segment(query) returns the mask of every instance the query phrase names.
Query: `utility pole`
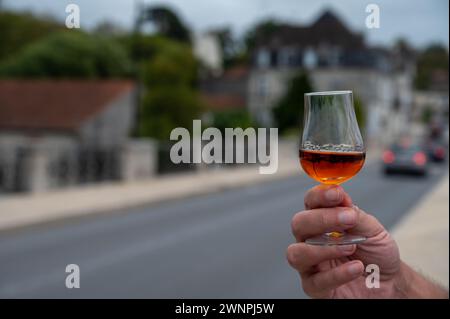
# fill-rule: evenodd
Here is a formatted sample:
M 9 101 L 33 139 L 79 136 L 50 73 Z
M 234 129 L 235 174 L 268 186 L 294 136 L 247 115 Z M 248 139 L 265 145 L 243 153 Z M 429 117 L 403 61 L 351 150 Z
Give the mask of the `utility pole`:
M 134 43 L 138 42 L 139 37 L 141 36 L 142 26 L 147 23 L 151 20 L 149 13 L 149 4 L 147 3 L 144 4 L 141 0 L 135 0 L 134 7 L 135 13 L 134 13 L 133 38 Z M 142 87 L 141 78 L 139 70 L 136 71 L 135 80 L 135 126 L 133 130 L 133 135 L 137 135 L 139 132 L 139 123 L 141 111 L 140 109 L 141 105 L 143 88 Z M 133 58 L 140 59 L 139 52 L 136 52 L 136 46 L 133 52 L 138 55 Z
M 132 129 L 132 135 L 136 136 L 139 134 L 140 112 L 142 91 L 141 84 L 141 79 L 139 69 L 135 69 L 135 90 L 134 95 L 135 93 L 134 99 L 135 103 L 134 126 Z M 134 17 L 132 35 L 133 43 L 132 45 L 134 54 L 136 54 L 136 49 L 135 44 L 137 41 L 137 39 L 140 35 L 140 24 L 141 16 L 143 9 L 143 3 L 139 0 L 134 0 Z M 133 61 L 138 65 L 137 61 Z M 133 58 L 137 58 L 135 55 Z

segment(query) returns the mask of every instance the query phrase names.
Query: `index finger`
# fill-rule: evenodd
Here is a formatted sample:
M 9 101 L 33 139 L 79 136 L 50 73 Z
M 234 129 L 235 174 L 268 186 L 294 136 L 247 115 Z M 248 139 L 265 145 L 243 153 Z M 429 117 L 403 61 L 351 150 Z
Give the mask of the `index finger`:
M 352 201 L 350 197 L 344 190 L 341 186 L 337 185 L 318 185 L 307 191 L 304 200 L 304 204 L 306 209 L 324 208 L 340 206 L 347 207 L 352 207 Z

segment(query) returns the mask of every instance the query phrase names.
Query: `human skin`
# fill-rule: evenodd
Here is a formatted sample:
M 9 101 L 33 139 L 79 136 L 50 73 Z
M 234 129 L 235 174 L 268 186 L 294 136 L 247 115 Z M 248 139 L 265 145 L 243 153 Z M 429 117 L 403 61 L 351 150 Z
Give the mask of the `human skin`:
M 296 214 L 292 220 L 292 231 L 297 243 L 290 245 L 287 250 L 287 257 L 289 264 L 299 272 L 304 292 L 314 298 L 448 298 L 448 291 L 428 280 L 401 261 L 398 246 L 380 222 L 373 216 L 354 205 L 350 197 L 341 186 L 331 185 L 320 185 L 311 189 L 306 193 L 304 201 L 305 210 Z M 304 243 L 305 239 L 313 236 L 322 234 L 331 231 L 345 231 L 350 234 L 361 235 L 368 239 L 357 245 L 327 246 L 315 246 Z M 380 288 L 367 288 L 366 283 L 366 274 L 364 267 L 369 264 L 376 264 L 380 271 Z

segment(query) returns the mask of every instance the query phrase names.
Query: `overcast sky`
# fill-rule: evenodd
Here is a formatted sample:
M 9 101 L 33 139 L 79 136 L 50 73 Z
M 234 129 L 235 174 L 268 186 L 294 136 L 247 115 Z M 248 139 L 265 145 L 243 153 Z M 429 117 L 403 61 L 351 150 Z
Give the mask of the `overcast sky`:
M 196 31 L 201 31 L 212 27 L 225 26 L 231 26 L 234 32 L 240 34 L 259 19 L 267 17 L 275 17 L 293 23 L 307 24 L 313 21 L 325 8 L 331 8 L 341 17 L 350 28 L 364 32 L 368 41 L 374 44 L 391 44 L 393 40 L 401 36 L 406 38 L 416 46 L 422 46 L 434 42 L 444 43 L 448 47 L 449 41 L 448 24 L 449 0 L 337 0 L 333 1 L 319 0 L 161 0 L 157 1 L 153 0 L 1 0 L 4 7 L 16 10 L 26 9 L 41 14 L 50 14 L 62 21 L 66 18 L 65 8 L 68 3 L 75 3 L 80 6 L 82 27 L 91 28 L 101 21 L 107 20 L 118 24 L 126 28 L 131 27 L 135 11 L 135 3 L 140 2 L 152 4 L 167 4 L 177 11 L 182 20 L 191 28 Z M 379 5 L 381 18 L 380 29 L 370 29 L 365 28 L 366 6 L 370 3 L 375 3 Z

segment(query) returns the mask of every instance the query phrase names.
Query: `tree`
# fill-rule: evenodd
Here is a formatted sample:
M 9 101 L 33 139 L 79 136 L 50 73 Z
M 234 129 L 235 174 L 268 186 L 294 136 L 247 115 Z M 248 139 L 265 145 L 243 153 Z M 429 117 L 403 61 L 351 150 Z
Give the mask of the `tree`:
M 282 23 L 277 21 L 273 19 L 268 19 L 260 22 L 255 25 L 246 32 L 244 39 L 247 51 L 253 50 L 259 41 L 268 37 L 275 32 L 281 28 Z
M 195 89 L 197 69 L 197 63 L 190 47 L 181 43 L 159 37 L 153 37 L 152 40 L 148 40 L 147 44 L 151 44 L 152 57 L 142 64 L 142 75 L 145 91 L 140 111 L 138 133 L 139 136 L 143 136 L 156 138 L 160 140 L 168 140 L 171 130 L 177 127 L 184 127 L 188 129 L 192 128 L 192 120 L 199 117 L 203 109 L 202 103 Z
M 28 13 L 16 13 L 5 11 L 0 11 L 0 28 L 1 32 L 0 49 L 0 61 L 1 61 L 16 54 L 24 47 L 35 41 L 36 41 L 52 33 L 63 29 L 62 25 L 50 19 L 44 19 L 38 18 Z
M 93 31 L 93 33 L 103 36 L 113 37 L 117 37 L 122 35 L 126 35 L 127 31 L 119 25 L 111 21 L 105 20 L 104 20 L 99 23 L 98 23 Z
M 423 90 L 429 89 L 432 82 L 432 74 L 436 71 L 441 70 L 448 73 L 449 65 L 449 57 L 448 50 L 444 46 L 438 45 L 431 45 L 424 50 L 419 56 L 417 63 L 417 70 L 415 79 L 414 83 L 416 88 Z
M 219 41 L 222 55 L 223 63 L 224 68 L 226 69 L 241 63 L 245 62 L 246 56 L 246 52 L 245 48 L 239 40 L 233 36 L 231 29 L 227 27 L 221 28 L 211 31 L 211 34 L 217 37 L 218 41 Z
M 288 90 L 278 103 L 273 110 L 273 114 L 278 126 L 280 133 L 286 133 L 293 129 L 297 130 L 302 125 L 304 118 L 304 94 L 310 92 L 314 91 L 307 74 L 302 72 L 296 75 L 291 79 Z M 366 115 L 365 108 L 362 101 L 358 96 L 354 94 L 354 104 L 355 114 L 361 131 L 364 132 L 366 120 Z
M 183 24 L 181 20 L 173 10 L 168 7 L 164 6 L 155 6 L 142 9 L 138 18 L 136 22 L 136 32 L 140 33 L 139 32 L 142 26 L 146 22 L 153 22 L 157 30 L 157 34 L 171 39 L 176 40 L 181 42 L 190 43 L 190 33 L 187 27 Z
M 279 129 L 280 133 L 284 133 L 289 129 L 294 128 L 298 128 L 303 121 L 304 99 L 304 94 L 313 91 L 310 81 L 306 73 L 300 73 L 295 75 L 290 82 L 287 92 L 278 103 L 273 110 L 274 117 Z
M 183 127 L 189 129 L 192 127 L 192 120 L 197 118 L 202 110 L 200 99 L 195 91 L 185 86 L 177 86 L 173 87 L 164 85 L 158 87 L 150 88 L 144 98 L 140 115 L 140 123 L 139 130 L 140 136 L 152 137 L 159 140 L 168 141 L 171 130 L 177 127 Z
M 255 125 L 249 113 L 245 110 L 230 110 L 228 111 L 218 111 L 212 113 L 213 119 L 213 126 L 219 129 L 223 133 L 225 133 L 225 128 L 235 128 L 239 127 L 243 129 L 250 127 L 254 127 Z
M 97 78 L 120 77 L 128 76 L 131 71 L 131 63 L 124 49 L 113 40 L 103 37 L 75 31 L 62 31 L 50 35 L 26 47 L 16 56 L 5 61 L 0 67 L 0 75 L 4 77 L 50 77 L 59 78 L 64 77 L 87 78 Z
M 172 86 L 183 85 L 191 87 L 195 86 L 197 78 L 197 62 L 193 54 L 191 49 L 188 45 L 157 36 L 148 38 L 142 48 L 141 52 L 147 52 L 147 59 L 143 62 L 142 71 L 142 78 L 145 86 L 150 88 L 163 85 Z
M 360 129 L 362 134 L 364 134 L 366 123 L 366 112 L 365 107 L 361 99 L 356 95 L 354 95 L 354 105 L 355 113 L 358 123 Z
M 421 119 L 422 123 L 428 125 L 430 124 L 432 120 L 434 115 L 434 111 L 432 107 L 433 106 L 427 105 L 422 109 Z

